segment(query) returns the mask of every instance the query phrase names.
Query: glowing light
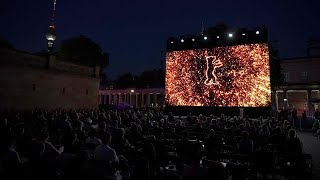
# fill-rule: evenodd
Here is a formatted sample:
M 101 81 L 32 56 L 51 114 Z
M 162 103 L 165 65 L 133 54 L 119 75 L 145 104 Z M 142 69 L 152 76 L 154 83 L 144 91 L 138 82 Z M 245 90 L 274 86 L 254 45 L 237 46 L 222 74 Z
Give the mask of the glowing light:
M 257 36 L 259 34 L 261 33 L 258 31 L 256 31 Z
M 221 38 L 219 37 L 221 36 L 216 36 L 217 39 Z
M 243 33 L 242 32 L 242 36 L 245 36 L 247 34 Z
M 133 89 L 131 89 L 130 92 L 133 93 L 136 91 Z
M 204 40 L 207 40 L 209 38 L 206 36 L 204 36 Z
M 171 41 L 171 45 L 172 44 L 175 42 Z
M 194 42 L 195 40 L 193 37 L 192 41 Z
M 182 44 L 184 41 L 184 39 L 181 39 Z
M 234 34 L 230 33 L 228 35 L 229 38 L 233 37 L 233 35 Z

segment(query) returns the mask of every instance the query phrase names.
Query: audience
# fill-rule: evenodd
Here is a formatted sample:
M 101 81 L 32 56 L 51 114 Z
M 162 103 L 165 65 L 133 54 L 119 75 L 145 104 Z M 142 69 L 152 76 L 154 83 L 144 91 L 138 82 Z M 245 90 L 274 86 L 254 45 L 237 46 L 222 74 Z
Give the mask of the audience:
M 115 179 L 119 178 L 126 179 L 167 179 L 164 177 L 171 177 L 177 179 L 223 179 L 227 176 L 236 179 L 237 164 L 241 164 L 241 168 L 248 168 L 243 159 L 237 159 L 233 154 L 239 154 L 245 156 L 251 156 L 255 153 L 269 151 L 273 153 L 284 153 L 297 158 L 302 158 L 302 144 L 287 119 L 263 118 L 254 119 L 237 117 L 230 117 L 223 114 L 219 116 L 211 115 L 207 117 L 203 115 L 196 116 L 189 113 L 186 118 L 176 117 L 171 113 L 167 116 L 159 110 L 129 110 L 121 111 L 97 109 L 87 110 L 81 109 L 68 111 L 60 109 L 50 111 L 38 109 L 30 111 L 6 111 L 0 113 L 0 179 L 12 178 L 49 179 Z M 313 132 L 319 131 L 319 122 L 317 119 L 313 126 Z M 247 178 L 255 179 L 254 174 Z M 230 166 L 229 172 L 224 170 Z

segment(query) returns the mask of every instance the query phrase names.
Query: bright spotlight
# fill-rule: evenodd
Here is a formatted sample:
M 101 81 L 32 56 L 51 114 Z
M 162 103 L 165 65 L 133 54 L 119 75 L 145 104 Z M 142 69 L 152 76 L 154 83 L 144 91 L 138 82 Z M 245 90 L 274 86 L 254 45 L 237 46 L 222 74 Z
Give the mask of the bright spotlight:
M 184 39 L 181 39 L 182 44 L 184 41 Z
M 259 34 L 261 33 L 258 31 L 256 31 L 257 36 Z
M 230 33 L 228 35 L 230 38 L 234 36 L 232 35 L 234 34 Z
M 216 38 L 219 39 L 221 37 L 217 36 Z
M 209 38 L 206 36 L 204 36 L 204 40 L 207 40 Z
M 245 36 L 245 33 L 242 33 L 242 36 Z

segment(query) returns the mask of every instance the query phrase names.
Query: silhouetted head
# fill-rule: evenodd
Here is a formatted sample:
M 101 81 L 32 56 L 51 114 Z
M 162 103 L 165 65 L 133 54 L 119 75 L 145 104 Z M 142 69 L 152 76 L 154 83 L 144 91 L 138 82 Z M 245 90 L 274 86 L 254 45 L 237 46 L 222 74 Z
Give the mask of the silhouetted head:
M 290 129 L 288 132 L 289 139 L 290 138 L 294 138 L 296 135 L 296 131 L 294 129 Z
M 110 133 L 108 132 L 103 132 L 101 138 L 102 143 L 106 145 L 109 145 L 111 142 L 111 138 L 112 138 Z
M 249 137 L 249 133 L 247 131 L 243 131 L 242 134 L 243 139 L 247 140 Z

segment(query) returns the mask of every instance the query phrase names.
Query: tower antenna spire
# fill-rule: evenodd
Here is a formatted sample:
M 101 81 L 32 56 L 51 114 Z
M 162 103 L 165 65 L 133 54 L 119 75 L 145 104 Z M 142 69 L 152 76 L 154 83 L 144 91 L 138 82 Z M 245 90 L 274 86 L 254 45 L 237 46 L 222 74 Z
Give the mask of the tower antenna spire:
M 47 43 L 47 48 L 48 52 L 52 52 L 53 50 L 53 45 L 55 40 L 56 40 L 55 19 L 55 15 L 57 0 L 54 0 L 53 3 L 53 8 L 51 18 L 51 23 L 49 25 L 48 31 L 46 35 Z
M 54 24 L 55 20 L 56 7 L 57 1 L 58 0 L 54 0 L 52 13 L 51 18 L 51 23 Z
M 201 35 L 204 35 L 205 30 L 203 20 L 201 23 Z

